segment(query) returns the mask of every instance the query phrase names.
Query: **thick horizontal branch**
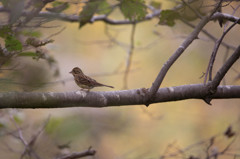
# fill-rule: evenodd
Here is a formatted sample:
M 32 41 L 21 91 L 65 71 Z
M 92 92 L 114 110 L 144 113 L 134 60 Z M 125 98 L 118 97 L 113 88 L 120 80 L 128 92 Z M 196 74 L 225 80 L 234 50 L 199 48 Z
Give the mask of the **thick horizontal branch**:
M 139 89 L 129 90 L 114 91 L 108 92 L 87 92 L 83 91 L 71 92 L 58 93 L 48 92 L 44 93 L 34 92 L 16 92 L 0 93 L 0 109 L 7 108 L 53 108 L 76 107 L 99 107 L 120 106 L 129 105 L 127 106 L 136 105 L 145 105 L 148 90 L 144 88 Z M 174 87 L 160 88 L 157 93 L 152 103 L 157 103 L 175 101 L 190 99 L 203 99 L 209 92 L 207 86 L 203 84 L 195 84 L 193 85 L 185 85 Z M 215 94 L 211 95 L 211 99 L 219 99 L 240 98 L 240 86 L 219 86 Z

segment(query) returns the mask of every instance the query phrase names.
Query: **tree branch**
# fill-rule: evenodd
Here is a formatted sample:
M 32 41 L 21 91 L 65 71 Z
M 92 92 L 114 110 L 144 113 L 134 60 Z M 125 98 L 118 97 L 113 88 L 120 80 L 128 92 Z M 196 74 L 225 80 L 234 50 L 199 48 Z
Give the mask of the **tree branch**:
M 215 12 L 211 18 L 211 20 L 224 19 L 229 21 L 234 22 L 238 21 L 237 23 L 238 24 L 240 24 L 240 21 L 237 20 L 239 20 L 240 18 L 229 14 L 217 12 L 216 13 Z
M 224 31 L 222 35 L 215 43 L 215 45 L 212 53 L 211 56 L 208 66 L 205 76 L 204 83 L 206 83 L 207 79 L 208 75 L 209 77 L 209 81 L 212 81 L 212 72 L 213 66 L 217 53 L 218 50 L 222 41 L 223 41 L 223 39 L 230 30 L 236 25 L 239 20 L 240 22 L 240 19 L 238 20 L 234 23 L 226 30 Z
M 162 82 L 168 71 L 173 64 L 187 48 L 198 36 L 198 35 L 206 24 L 208 23 L 211 18 L 211 17 L 217 10 L 220 7 L 223 0 L 220 0 L 220 1 L 210 14 L 202 18 L 202 19 L 199 23 L 195 28 L 193 32 L 189 35 L 181 45 L 170 58 L 166 61 L 154 82 L 153 83 L 150 89 L 149 94 L 149 98 L 146 102 L 146 106 L 148 106 L 151 101 L 154 97 Z
M 93 23 L 97 21 L 102 21 L 108 24 L 113 25 L 122 25 L 135 24 L 153 19 L 154 18 L 158 18 L 159 14 L 160 16 L 161 11 L 159 8 L 158 10 L 154 10 L 154 12 L 149 14 L 144 18 L 141 20 L 136 21 L 122 20 L 118 20 L 112 19 L 108 17 L 105 15 L 101 15 L 93 16 L 91 20 L 91 23 Z M 59 19 L 64 21 L 73 22 L 79 22 L 79 16 L 77 15 L 71 15 L 63 13 L 57 13 L 47 12 L 41 11 L 43 12 L 39 12 L 38 16 L 41 17 L 50 18 L 54 18 Z M 235 16 L 233 16 L 229 14 L 216 12 L 212 15 L 211 20 L 221 19 L 225 19 L 230 21 L 232 22 L 236 22 L 239 18 Z M 172 10 L 175 10 L 179 9 L 182 7 L 177 7 Z M 5 8 L 0 9 L 0 11 L 7 11 L 3 9 Z M 237 23 L 240 24 L 240 22 Z
M 123 84 L 124 82 L 123 86 L 124 84 L 123 88 L 126 89 L 128 86 L 128 81 L 127 83 L 129 73 L 131 66 L 132 61 L 132 57 L 134 50 L 134 46 L 135 48 L 134 43 L 135 42 L 134 39 L 136 27 L 136 24 L 133 24 L 131 33 L 130 42 L 130 49 L 129 47 L 126 63 L 126 68 L 124 73 L 124 77 Z
M 76 159 L 85 157 L 90 156 L 94 156 L 96 152 L 96 151 L 91 149 L 91 146 L 88 150 L 81 152 L 77 152 L 66 155 L 56 158 L 57 159 Z
M 224 77 L 225 75 L 235 62 L 239 59 L 240 55 L 240 44 L 238 47 L 232 55 L 219 70 L 215 76 L 212 82 L 212 89 L 216 90 L 216 89 Z
M 213 41 L 216 42 L 217 40 L 217 38 L 207 31 L 208 30 L 202 29 L 201 32 L 203 33 L 209 38 Z M 222 47 L 223 46 L 230 49 L 235 50 L 236 48 L 236 47 L 230 44 L 226 43 L 223 41 L 221 43 Z M 180 20 L 184 23 L 192 28 L 196 28 L 194 27 L 196 26 L 191 23 L 181 18 Z
M 10 92 L 0 93 L 0 109 L 7 108 L 56 108 L 75 107 L 73 106 L 82 107 L 95 107 L 97 108 L 113 106 L 119 106 L 130 105 L 128 106 L 136 105 L 140 105 L 145 104 L 147 96 L 146 95 L 148 91 L 144 87 L 139 89 L 129 90 L 114 91 L 108 92 L 87 92 L 83 91 L 59 93 L 49 92 Z M 175 87 L 171 87 L 163 88 L 159 89 L 152 103 L 156 103 L 174 101 L 184 100 L 189 99 L 202 99 L 209 94 L 209 89 L 206 85 L 202 84 L 196 84 L 192 85 L 184 85 Z M 219 99 L 240 98 L 240 86 L 231 86 L 218 86 L 216 92 L 212 95 L 210 95 L 211 99 Z
M 186 39 L 181 45 L 170 58 L 166 61 L 154 82 L 152 85 L 152 87 L 150 89 L 149 99 L 153 98 L 155 94 L 159 88 L 162 82 L 168 71 L 173 64 L 187 48 L 193 41 L 193 40 L 197 39 L 199 32 L 201 32 L 202 28 L 207 24 L 210 18 L 209 16 L 205 16 L 196 27 L 194 30 Z M 146 103 L 147 105 L 149 104 L 147 103 Z

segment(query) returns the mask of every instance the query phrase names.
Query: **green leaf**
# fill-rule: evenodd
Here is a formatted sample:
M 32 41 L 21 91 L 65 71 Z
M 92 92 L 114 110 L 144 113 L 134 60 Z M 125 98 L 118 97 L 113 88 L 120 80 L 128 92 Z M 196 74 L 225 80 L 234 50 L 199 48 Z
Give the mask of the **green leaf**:
M 155 1 L 151 1 L 150 5 L 155 8 L 158 9 L 160 9 L 162 4 L 159 2 Z
M 111 12 L 112 10 L 110 4 L 108 3 L 104 0 L 102 0 L 100 4 L 98 6 L 97 12 L 95 13 L 102 14 L 107 14 Z
M 50 4 L 54 7 L 56 7 L 63 4 L 65 2 L 55 1 Z
M 22 122 L 22 121 L 19 116 L 15 115 L 13 118 L 16 123 L 19 124 Z
M 51 134 L 52 133 L 61 125 L 62 121 L 62 119 L 58 118 L 51 118 L 47 124 L 46 129 L 45 127 L 46 132 Z
M 0 122 L 0 129 L 7 127 L 6 126 L 4 123 Z
M 0 27 L 0 37 L 5 38 L 10 34 L 12 33 L 11 27 L 9 25 L 5 25 L 5 26 Z
M 98 7 L 103 1 L 104 0 L 89 0 L 86 4 L 83 9 L 80 13 L 79 16 L 79 28 L 80 28 L 89 22 L 90 22 L 90 21 L 92 17 L 97 11 Z
M 23 53 L 19 53 L 18 56 L 25 56 L 32 57 L 36 57 L 38 55 L 34 52 L 21 52 Z
M 174 26 L 175 24 L 175 20 L 179 18 L 180 16 L 176 11 L 170 10 L 163 10 L 160 15 L 160 19 L 159 24 L 162 25 Z
M 145 4 L 144 0 L 121 0 L 120 6 L 119 6 L 122 13 L 123 13 L 124 17 L 132 21 L 139 20 L 143 19 L 143 17 L 144 19 L 147 13 L 147 8 Z
M 17 39 L 16 38 L 16 37 L 10 35 L 6 37 L 5 42 L 5 46 L 8 51 L 18 51 L 22 50 L 22 43 Z
M 68 2 L 64 2 L 54 1 L 54 2 L 50 4 L 52 4 L 52 8 L 46 8 L 46 10 L 52 12 L 59 13 L 63 11 L 68 8 L 69 8 L 69 6 Z

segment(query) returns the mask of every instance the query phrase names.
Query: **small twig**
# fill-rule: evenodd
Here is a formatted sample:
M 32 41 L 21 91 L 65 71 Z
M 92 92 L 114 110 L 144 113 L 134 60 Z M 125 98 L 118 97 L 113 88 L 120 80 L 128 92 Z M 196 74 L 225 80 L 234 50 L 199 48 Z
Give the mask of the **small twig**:
M 57 159 L 75 159 L 84 157 L 89 156 L 94 156 L 96 152 L 96 151 L 91 149 L 91 147 L 89 147 L 89 149 L 85 151 L 81 152 L 77 152 L 66 155 L 56 158 Z
M 184 4 L 193 12 L 194 12 L 197 17 L 201 19 L 202 19 L 202 15 L 190 5 L 186 2 L 184 1 L 186 0 L 181 0 L 183 3 Z
M 45 122 L 44 122 L 42 126 L 36 133 L 37 134 L 34 134 L 31 138 L 31 139 L 28 144 L 30 147 L 34 147 L 33 146 L 35 143 L 37 139 L 40 135 L 45 129 L 50 119 L 50 115 Z
M 235 22 L 240 19 L 239 17 L 233 16 L 229 14 L 217 12 L 216 13 L 215 12 L 211 18 L 211 20 L 222 19 L 229 20 L 227 21 Z M 238 24 L 240 24 L 240 21 L 238 21 Z
M 15 126 L 18 130 L 17 133 L 18 131 L 18 136 L 14 136 L 16 137 L 22 142 L 25 147 L 25 148 L 20 158 L 22 159 L 26 155 L 32 156 L 37 159 L 41 159 L 33 149 L 34 143 L 35 143 L 37 139 L 40 134 L 44 129 L 49 120 L 49 116 L 48 119 L 44 123 L 42 128 L 34 135 L 32 137 L 30 141 L 31 142 L 27 142 L 24 138 L 21 130 L 11 115 L 11 120 L 12 120 Z
M 216 36 L 215 38 L 211 33 L 210 34 L 207 30 L 203 29 L 200 31 L 203 33 L 213 41 L 216 42 L 217 40 Z M 223 41 L 221 44 L 222 46 L 227 47 L 233 50 L 237 49 L 236 48 L 235 46 L 228 44 Z M 191 27 L 191 28 L 195 28 L 196 26 L 191 23 L 190 23 L 187 21 L 181 18 L 180 20 L 184 23 Z
M 207 145 L 206 154 L 206 159 L 210 159 L 209 151 L 212 146 L 213 146 L 215 139 L 215 137 L 211 137 L 213 138 L 210 138 L 209 142 L 210 142 L 208 146 Z
M 21 128 L 18 126 L 13 117 L 14 116 L 10 116 L 10 118 L 14 124 L 17 129 L 18 134 L 17 139 L 18 137 L 25 146 L 27 145 L 27 141 L 24 139 Z
M 235 137 L 222 151 L 215 153 L 211 155 L 209 155 L 207 159 L 211 159 L 211 158 L 216 156 L 223 155 L 227 152 L 235 141 L 236 141 L 237 137 Z M 236 155 L 237 155 L 237 154 L 236 153 Z
M 124 75 L 124 79 L 123 84 L 124 82 L 123 87 L 123 89 L 126 89 L 127 87 L 127 81 L 129 72 L 131 67 L 132 57 L 134 49 L 134 39 L 136 27 L 136 24 L 133 24 L 131 34 L 130 46 L 127 57 L 126 67 Z
M 226 62 L 230 49 L 229 47 L 226 47 L 226 51 L 223 58 L 223 64 Z M 223 85 L 226 85 L 226 81 L 224 77 L 223 80 Z
M 178 149 L 176 152 L 170 153 L 166 155 L 162 155 L 161 154 L 160 159 L 170 158 L 173 157 L 171 158 L 178 156 L 178 155 L 186 153 L 188 151 L 189 151 L 194 148 L 198 146 L 203 145 L 209 141 L 213 138 L 218 137 L 216 136 L 220 136 L 218 135 L 218 134 L 211 137 L 208 139 L 202 140 L 196 143 L 192 144 L 188 146 L 183 149 Z
M 122 42 L 117 41 L 115 36 L 114 38 L 110 33 L 107 26 L 109 25 L 105 25 L 105 27 L 104 32 L 109 39 L 109 40 L 122 48 L 127 52 L 128 51 L 127 48 L 130 47 L 126 44 Z
M 231 15 L 233 16 L 239 8 L 240 6 L 239 4 L 234 10 L 233 8 L 233 11 Z M 226 30 L 226 28 L 229 22 L 227 22 L 224 26 L 224 30 Z
M 45 40 L 52 38 L 54 36 L 58 35 L 59 34 L 67 28 L 65 27 L 62 28 L 62 29 L 57 32 L 52 34 L 45 38 Z

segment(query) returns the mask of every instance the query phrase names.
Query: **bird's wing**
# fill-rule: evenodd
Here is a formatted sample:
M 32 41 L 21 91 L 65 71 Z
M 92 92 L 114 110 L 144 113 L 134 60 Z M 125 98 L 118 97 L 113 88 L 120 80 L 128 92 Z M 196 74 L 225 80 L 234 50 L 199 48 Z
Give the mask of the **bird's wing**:
M 89 84 L 95 87 L 98 86 L 104 86 L 104 85 L 91 78 L 87 76 L 86 75 L 87 78 L 86 79 L 88 80 Z
M 97 81 L 85 75 L 85 78 L 80 79 L 83 81 L 81 82 L 87 85 L 94 86 L 101 86 L 102 84 L 97 82 Z
M 92 79 L 89 77 L 85 75 L 85 78 L 81 78 L 81 82 L 84 84 L 88 85 L 92 85 L 90 86 L 95 85 L 93 84 L 97 82 L 93 79 Z

